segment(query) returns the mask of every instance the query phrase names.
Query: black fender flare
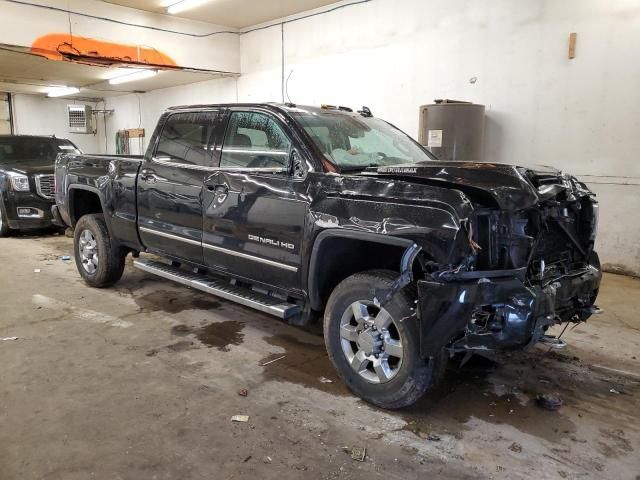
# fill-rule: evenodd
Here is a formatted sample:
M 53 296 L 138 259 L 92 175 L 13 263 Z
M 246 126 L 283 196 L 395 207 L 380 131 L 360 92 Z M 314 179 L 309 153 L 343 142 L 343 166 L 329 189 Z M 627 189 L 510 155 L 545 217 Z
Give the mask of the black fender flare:
M 324 242 L 329 239 L 342 238 L 389 245 L 406 249 L 410 247 L 415 243 L 411 240 L 406 238 L 354 230 L 336 229 L 328 229 L 322 231 L 317 235 L 313 244 L 309 265 L 307 286 L 310 304 L 313 310 L 321 310 L 323 305 L 320 292 L 320 287 L 317 280 L 319 277 L 318 273 L 321 266 L 318 260 Z
M 111 218 L 106 207 L 104 196 L 102 192 L 97 188 L 89 185 L 77 184 L 71 184 L 67 190 L 68 206 L 69 218 L 72 228 L 75 228 L 77 221 L 72 214 L 74 207 L 71 192 L 74 190 L 81 190 L 93 193 L 98 197 L 101 207 L 107 229 L 112 240 L 116 243 L 118 243 L 117 239 L 113 234 L 111 226 Z

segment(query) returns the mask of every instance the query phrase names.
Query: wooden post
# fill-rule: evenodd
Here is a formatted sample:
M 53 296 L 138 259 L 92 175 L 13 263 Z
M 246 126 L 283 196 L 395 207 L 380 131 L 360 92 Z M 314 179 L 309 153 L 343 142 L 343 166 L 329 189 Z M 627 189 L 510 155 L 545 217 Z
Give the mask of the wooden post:
M 577 33 L 573 32 L 574 33 L 570 33 L 569 40 L 568 58 L 570 59 L 574 59 L 576 55 L 576 49 Z

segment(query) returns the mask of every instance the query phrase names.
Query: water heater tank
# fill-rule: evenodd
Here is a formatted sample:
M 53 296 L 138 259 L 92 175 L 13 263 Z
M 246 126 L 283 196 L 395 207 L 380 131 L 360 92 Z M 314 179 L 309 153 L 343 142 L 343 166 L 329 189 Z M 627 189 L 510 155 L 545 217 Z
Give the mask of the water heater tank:
M 441 160 L 483 161 L 484 115 L 485 109 L 484 105 L 452 100 L 435 100 L 434 104 L 421 106 L 419 122 L 419 142 L 428 148 Z

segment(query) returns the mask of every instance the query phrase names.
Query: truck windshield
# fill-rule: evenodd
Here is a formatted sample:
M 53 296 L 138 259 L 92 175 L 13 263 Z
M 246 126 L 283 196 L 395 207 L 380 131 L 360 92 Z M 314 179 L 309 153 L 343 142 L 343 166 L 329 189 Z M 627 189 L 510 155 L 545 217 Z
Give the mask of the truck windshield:
M 26 163 L 44 161 L 42 160 L 54 162 L 58 153 L 80 153 L 74 144 L 66 140 L 31 137 L 8 137 L 0 137 L 0 162 L 9 161 L 13 163 Z
M 319 149 L 329 160 L 343 171 L 364 169 L 373 166 L 385 166 L 436 160 L 434 156 L 403 132 L 382 120 L 344 112 L 329 111 L 320 113 L 312 112 L 292 112 L 293 116 L 310 136 Z

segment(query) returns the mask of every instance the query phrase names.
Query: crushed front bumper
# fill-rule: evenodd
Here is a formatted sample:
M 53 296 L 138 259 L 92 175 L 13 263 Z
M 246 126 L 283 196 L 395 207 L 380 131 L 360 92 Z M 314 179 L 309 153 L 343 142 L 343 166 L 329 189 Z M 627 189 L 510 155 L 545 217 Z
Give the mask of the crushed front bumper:
M 566 321 L 579 321 L 588 319 L 597 295 L 602 275 L 598 256 L 594 252 L 585 268 L 536 284 L 530 284 L 522 280 L 521 272 L 486 272 L 473 272 L 473 279 L 468 275 L 461 275 L 459 279 L 451 278 L 446 281 L 418 281 L 418 316 L 420 320 L 420 346 L 423 357 L 433 356 L 445 346 L 454 351 L 485 350 L 522 347 L 533 344 L 539 340 L 548 326 Z M 490 326 L 477 324 L 474 314 L 479 310 L 493 314 L 496 321 Z

